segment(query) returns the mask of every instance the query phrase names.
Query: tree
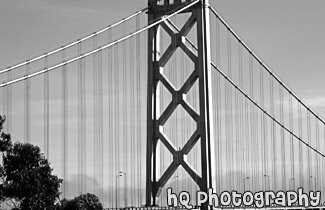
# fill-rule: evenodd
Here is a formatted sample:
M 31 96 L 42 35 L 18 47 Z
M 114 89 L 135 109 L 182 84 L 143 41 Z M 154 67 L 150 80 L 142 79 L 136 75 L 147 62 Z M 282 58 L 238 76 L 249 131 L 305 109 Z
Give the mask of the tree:
M 9 150 L 12 146 L 11 137 L 10 135 L 3 132 L 3 125 L 6 119 L 6 117 L 0 115 L 0 151 L 4 157 L 5 152 Z M 3 185 L 5 181 L 5 173 L 4 169 L 2 165 L 0 165 L 0 200 L 2 203 L 5 199 L 4 191 L 3 188 L 4 188 Z
M 0 152 L 4 153 L 5 152 L 12 146 L 11 138 L 10 134 L 7 134 L 3 132 L 3 125 L 6 119 L 6 118 L 4 115 L 3 118 L 0 114 Z
M 78 196 L 71 200 L 65 200 L 65 198 L 62 202 L 62 210 L 102 210 L 103 208 L 103 206 L 96 195 L 88 193 L 84 194 L 82 194 Z
M 28 143 L 15 143 L 13 147 L 7 151 L 3 158 L 3 165 L 5 176 L 5 181 L 3 190 L 6 197 L 13 198 L 20 201 L 20 207 L 23 209 L 44 209 L 54 204 L 59 197 L 60 193 L 59 192 L 60 183 L 63 181 L 53 174 L 48 162 L 41 153 L 39 147 L 33 145 Z
M 3 125 L 5 118 L 0 116 L 0 129 L 1 134 L 0 143 L 0 150 L 3 156 L 3 164 L 0 169 L 2 180 L 0 194 L 2 196 L 2 200 L 7 199 L 12 199 L 17 201 L 21 209 L 27 210 L 31 209 L 35 210 L 48 209 L 53 206 L 59 197 L 59 188 L 62 180 L 52 174 L 52 169 L 47 160 L 41 152 L 39 147 L 33 145 L 28 143 L 20 143 L 18 142 L 12 145 L 10 135 L 6 134 L 2 131 Z

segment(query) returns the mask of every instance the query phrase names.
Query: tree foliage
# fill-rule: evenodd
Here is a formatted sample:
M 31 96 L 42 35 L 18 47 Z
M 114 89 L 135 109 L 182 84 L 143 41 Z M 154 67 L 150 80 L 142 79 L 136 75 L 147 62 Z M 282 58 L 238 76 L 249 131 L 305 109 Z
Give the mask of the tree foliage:
M 4 153 L 9 150 L 12 146 L 11 137 L 10 135 L 3 132 L 3 125 L 6 119 L 6 117 L 0 115 L 0 151 L 4 157 Z M 4 188 L 5 176 L 5 171 L 2 165 L 0 165 L 0 200 L 1 202 L 5 200 Z
M 0 152 L 4 153 L 5 152 L 12 146 L 11 138 L 10 134 L 7 134 L 3 132 L 3 125 L 6 119 L 5 115 L 3 118 L 0 114 Z
M 62 180 L 52 174 L 52 169 L 50 166 L 48 161 L 41 152 L 40 148 L 28 143 L 21 143 L 17 142 L 13 145 L 11 141 L 11 136 L 3 132 L 3 125 L 6 119 L 0 115 L 0 151 L 2 154 L 2 165 L 0 165 L 0 201 L 10 200 L 15 202 L 15 209 L 30 210 L 102 210 L 103 206 L 96 195 L 88 193 L 80 195 L 71 200 L 63 199 L 60 204 L 57 202 L 60 194 L 59 189 Z
M 103 206 L 96 195 L 88 193 L 84 194 L 82 194 L 78 196 L 71 200 L 63 200 L 62 203 L 62 210 L 102 210 L 103 208 Z
M 60 195 L 59 190 L 60 184 L 62 180 L 52 174 L 52 169 L 47 160 L 41 152 L 39 147 L 33 145 L 28 143 L 16 143 L 12 146 L 10 135 L 2 133 L 2 125 L 0 122 L 1 135 L 0 144 L 0 148 L 3 155 L 3 164 L 0 169 L 2 179 L 0 196 L 2 196 L 2 200 L 7 199 L 13 199 L 19 202 L 20 208 L 25 210 L 34 209 L 32 210 L 43 209 L 48 209 L 56 202 Z M 4 118 L 1 117 L 0 120 Z

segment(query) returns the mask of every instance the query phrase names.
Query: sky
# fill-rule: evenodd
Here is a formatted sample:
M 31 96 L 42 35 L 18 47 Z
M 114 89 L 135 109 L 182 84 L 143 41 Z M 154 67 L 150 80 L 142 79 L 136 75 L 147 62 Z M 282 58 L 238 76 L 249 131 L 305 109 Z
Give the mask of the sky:
M 283 81 L 309 104 L 324 116 L 325 86 L 323 79 L 325 75 L 325 43 L 323 39 L 325 32 L 324 22 L 325 18 L 324 8 L 325 2 L 321 0 L 288 0 L 284 1 L 278 0 L 247 0 L 243 1 L 233 0 L 210 0 L 210 3 L 240 36 L 254 51 Z M 146 6 L 147 0 L 132 0 L 132 6 L 129 0 L 109 1 L 99 0 L 92 1 L 82 0 L 0 0 L 0 69 L 51 50 L 89 34 L 110 24 Z
M 299 95 L 307 100 L 306 102 L 320 111 L 324 111 L 322 107 L 324 102 L 324 85 L 320 79 L 324 76 L 325 54 L 325 45 L 322 38 L 324 36 L 325 30 L 322 23 L 325 18 L 325 15 L 322 10 L 325 2 L 316 0 L 308 1 L 278 1 L 266 1 L 268 0 L 256 1 L 250 0 L 248 1 L 212 1 L 211 3 L 222 16 L 231 26 L 266 64 L 293 90 Z
M 296 93 L 308 104 L 325 117 L 325 85 L 323 81 L 325 77 L 325 43 L 323 39 L 325 32 L 324 22 L 325 18 L 325 0 L 247 0 L 243 1 L 235 0 L 210 0 L 210 4 L 216 9 L 223 18 L 264 62 Z M 84 0 L 0 0 L 0 69 L 28 59 L 69 43 L 103 28 L 140 9 L 146 7 L 147 0 L 94 0 L 90 1 Z

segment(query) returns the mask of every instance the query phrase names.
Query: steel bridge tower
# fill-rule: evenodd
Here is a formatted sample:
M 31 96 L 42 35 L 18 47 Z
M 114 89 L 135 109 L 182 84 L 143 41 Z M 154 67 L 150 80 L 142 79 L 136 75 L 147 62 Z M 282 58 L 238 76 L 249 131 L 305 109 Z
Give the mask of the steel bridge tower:
M 175 32 L 171 25 L 166 21 L 148 30 L 148 81 L 147 104 L 147 137 L 146 202 L 146 206 L 153 206 L 157 205 L 157 199 L 161 192 L 161 190 L 179 166 L 183 167 L 199 187 L 201 191 L 208 192 L 208 188 L 216 188 L 215 171 L 216 167 L 214 155 L 215 155 L 213 141 L 214 134 L 212 122 L 211 73 L 210 33 L 209 10 L 209 0 L 200 0 L 193 4 L 196 1 L 190 0 L 148 0 L 149 9 L 148 16 L 149 24 L 155 20 L 160 19 L 176 10 L 187 5 L 194 4 L 182 12 L 190 14 L 183 27 L 179 32 Z M 196 123 L 196 129 L 193 134 L 187 141 L 183 147 L 179 151 L 168 139 L 162 132 L 165 123 L 174 112 L 178 106 L 182 106 L 187 113 L 193 118 Z M 172 57 L 178 47 L 192 60 L 195 65 L 195 69 L 180 89 L 176 90 L 173 85 L 166 80 L 163 74 L 163 69 L 165 65 Z M 160 177 L 156 177 L 157 165 L 159 161 L 157 155 L 157 144 L 159 140 L 164 145 L 173 156 L 173 161 Z M 201 148 L 201 176 L 190 166 L 186 159 L 187 155 L 196 144 L 200 144 Z M 185 100 L 187 94 L 197 80 L 199 88 L 199 113 L 196 112 Z M 159 81 L 161 85 L 165 86 L 172 95 L 172 102 L 160 113 Z M 194 54 L 185 44 L 185 38 L 193 27 L 196 22 L 197 45 L 198 51 Z M 171 42 L 169 46 L 162 55 L 160 51 L 161 45 L 160 34 L 160 30 L 165 30 L 171 37 Z M 207 205 L 202 207 L 208 209 Z

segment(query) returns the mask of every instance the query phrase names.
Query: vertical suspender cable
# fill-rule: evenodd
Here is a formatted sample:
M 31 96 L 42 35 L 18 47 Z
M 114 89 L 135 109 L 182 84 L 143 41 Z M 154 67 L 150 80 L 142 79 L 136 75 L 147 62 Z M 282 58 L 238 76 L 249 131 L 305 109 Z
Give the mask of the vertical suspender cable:
M 255 105 L 253 105 L 253 126 L 254 130 L 253 137 L 253 144 L 252 151 L 253 151 L 255 150 L 255 152 L 253 152 L 253 160 L 254 158 L 253 164 L 254 162 L 254 170 L 253 177 L 254 181 L 252 181 L 254 186 L 253 188 L 254 192 L 260 191 L 259 190 L 259 188 L 261 176 L 259 176 L 259 169 L 258 165 L 259 163 L 260 157 L 259 158 L 260 152 L 260 148 L 259 129 L 258 130 L 259 122 L 259 111 L 261 110 L 256 109 Z M 258 89 L 258 81 L 255 83 L 254 78 L 255 73 L 254 72 L 254 65 L 253 61 L 255 60 L 252 60 L 252 69 L 253 73 L 252 75 L 254 83 L 255 84 L 256 84 L 256 87 L 253 87 L 253 90 Z M 254 91 L 252 97 L 255 97 L 255 93 L 257 97 L 256 96 L 256 99 L 259 95 L 257 90 L 256 93 Z M 253 150 L 253 149 L 255 146 L 255 149 Z
M 235 126 L 236 140 L 235 138 L 236 143 L 235 150 L 235 158 L 236 156 L 235 163 L 235 168 L 239 170 L 242 168 L 241 155 L 241 134 L 241 118 L 240 118 L 242 110 L 240 107 L 240 100 L 241 96 L 237 89 L 234 89 L 235 95 L 235 114 L 234 118 Z M 239 177 L 237 173 L 234 172 L 236 181 L 236 188 L 235 188 L 239 193 L 241 189 L 241 177 Z
M 119 64 L 119 53 L 118 46 L 114 46 L 114 74 L 115 78 L 114 89 L 114 93 L 115 101 L 114 99 L 115 105 L 114 103 L 115 109 L 114 114 L 114 118 L 115 126 L 114 124 L 115 139 L 114 137 L 115 145 L 115 163 L 114 163 L 116 167 L 115 168 L 115 173 L 119 173 L 120 169 L 120 159 L 121 161 L 120 152 L 121 154 L 120 149 L 119 143 L 121 140 L 119 134 L 119 128 L 120 122 L 119 117 L 120 111 L 119 106 L 120 106 L 119 102 L 120 96 L 118 95 L 119 89 L 119 83 L 120 85 L 119 76 L 119 70 L 118 72 Z M 118 206 L 118 196 L 116 199 L 117 203 L 116 206 Z M 118 186 L 115 187 L 118 188 Z
M 12 86 L 10 85 L 8 86 L 7 87 L 7 120 L 8 118 L 7 125 L 7 132 L 10 133 L 11 133 L 12 129 Z M 9 80 L 11 77 L 11 70 L 8 70 L 7 77 Z
M 281 154 L 282 172 L 281 170 L 282 176 L 282 188 L 280 189 L 285 190 L 286 188 L 286 166 L 285 149 L 285 136 L 284 129 L 281 128 Z M 280 103 L 280 121 L 283 125 L 284 123 L 284 105 L 283 107 L 284 102 L 283 89 L 280 85 L 279 89 Z
M 93 61 L 94 70 L 93 68 L 95 78 L 92 79 L 96 81 L 96 83 L 93 91 L 95 92 L 94 97 L 94 124 L 96 127 L 94 130 L 96 137 L 96 138 L 93 139 L 95 140 L 94 145 L 95 152 L 97 153 L 95 158 L 94 160 L 95 164 L 95 169 L 96 185 L 94 186 L 96 194 L 100 197 L 100 169 L 100 118 L 99 111 L 100 107 L 99 94 L 99 57 L 100 51 L 98 51 L 98 52 L 94 54 Z M 94 40 L 96 40 L 98 36 L 94 36 Z M 96 44 L 94 44 L 95 48 Z M 98 41 L 93 41 L 96 42 Z
M 113 76 L 112 53 L 112 48 L 114 47 L 110 47 L 109 49 L 108 47 L 108 54 L 107 59 L 108 67 L 107 71 L 108 73 L 108 104 L 108 136 L 106 140 L 108 143 L 108 147 L 107 149 L 109 157 L 110 162 L 109 160 L 108 167 L 114 172 L 109 174 L 110 179 L 112 188 L 116 187 L 115 184 L 115 172 L 114 168 L 115 164 L 115 154 L 114 141 L 114 133 L 113 124 L 114 126 L 113 117 L 114 117 L 113 112 L 114 107 L 112 102 L 113 96 L 113 84 L 114 80 Z M 110 195 L 109 199 L 111 202 L 111 209 L 115 206 L 113 202 L 115 200 L 114 197 L 115 193 L 110 193 Z M 110 42 L 112 38 L 112 35 L 111 30 L 108 30 L 107 35 L 108 42 Z
M 28 78 L 26 79 L 25 80 L 25 87 L 24 91 L 25 95 L 25 111 L 24 109 L 25 116 L 24 114 L 25 118 L 24 124 L 25 123 L 24 127 L 25 131 L 24 134 L 24 138 L 26 138 L 26 141 L 29 142 L 31 141 L 31 131 L 30 133 L 31 129 L 30 127 L 31 125 L 30 115 L 31 109 L 30 105 L 31 106 L 30 100 L 31 94 L 31 88 L 30 79 Z M 30 70 L 30 65 L 29 60 L 26 65 L 26 75 L 28 75 Z
M 131 143 L 130 152 L 130 157 L 131 163 L 135 163 L 132 161 L 136 161 L 136 158 L 133 158 L 136 153 L 135 146 L 136 148 L 135 139 L 135 134 L 134 130 L 135 126 L 134 117 L 135 111 L 134 113 L 135 102 L 134 104 L 135 96 L 135 90 L 134 85 L 135 81 L 134 68 L 134 43 L 134 37 L 132 37 L 129 43 L 129 48 L 130 50 L 129 57 L 130 69 L 129 67 L 130 75 L 130 80 L 129 91 L 131 96 L 130 107 L 130 145 Z M 134 192 L 136 187 L 135 184 L 135 177 L 137 176 L 131 176 L 130 178 L 132 184 L 130 186 L 131 189 L 129 194 L 130 196 L 130 204 L 128 205 L 135 205 L 134 200 L 135 192 Z M 130 171 L 137 173 L 136 172 L 136 167 L 133 167 L 137 164 L 130 164 Z
M 241 132 L 240 123 L 240 114 L 242 110 L 240 108 L 240 104 L 239 99 L 240 101 L 240 96 L 237 90 L 235 89 L 234 88 L 235 100 L 235 107 L 234 120 L 233 118 L 234 123 L 235 141 L 235 153 L 234 151 L 235 156 L 234 163 L 235 163 L 233 171 L 236 169 L 240 170 L 241 168 L 240 149 L 240 138 Z M 240 180 L 237 174 L 234 171 L 234 181 L 236 184 L 234 190 L 240 191 Z
M 63 198 L 65 198 L 67 194 L 67 191 L 68 187 L 65 182 L 67 179 L 67 166 L 68 156 L 67 158 L 68 153 L 67 134 L 68 130 L 67 123 L 68 113 L 67 106 L 68 94 L 68 90 L 67 86 L 68 84 L 68 80 L 67 65 L 63 65 L 61 73 L 62 81 L 62 95 L 63 100 L 61 100 L 62 105 L 62 112 L 61 110 L 62 116 L 62 120 L 61 118 L 62 124 L 62 131 L 61 129 L 62 135 L 62 141 L 61 145 L 62 149 L 61 152 L 63 152 L 62 164 L 63 184 Z M 62 52 L 62 60 L 65 60 L 65 49 L 63 49 Z
M 229 105 L 230 107 L 229 100 L 229 86 L 227 82 L 225 80 L 224 85 L 224 105 L 226 113 L 225 116 L 225 153 L 223 154 L 225 157 L 225 164 L 223 168 L 224 168 L 223 175 L 226 176 L 225 183 L 225 189 L 227 190 L 229 189 L 230 177 L 227 173 L 230 171 L 230 167 L 229 148 L 230 143 L 229 141 L 230 137 L 229 122 L 230 124 L 229 115 Z M 228 53 L 229 51 L 228 46 L 228 42 L 226 47 L 227 51 L 227 68 L 228 76 L 230 72 L 229 67 L 229 62 Z M 227 33 L 229 32 L 227 31 L 226 31 Z M 228 35 L 227 38 L 228 40 Z
M 261 177 L 263 176 L 263 179 L 262 184 L 264 181 L 265 190 L 267 189 L 266 180 L 265 176 L 268 175 L 266 172 L 267 167 L 266 166 L 267 161 L 266 160 L 267 155 L 266 144 L 267 141 L 266 140 L 265 120 L 265 116 L 263 112 L 261 112 L 261 123 L 260 127 L 261 133 L 261 156 L 262 162 L 261 166 L 261 170 L 263 173 Z M 260 64 L 259 66 L 260 80 L 260 103 L 263 108 L 264 106 L 264 73 L 263 68 Z M 260 189 L 263 189 L 263 183 L 261 187 L 260 185 Z
M 250 132 L 250 126 L 249 109 L 248 101 L 245 97 L 244 101 L 245 117 L 246 126 L 245 127 L 245 176 L 248 176 L 251 174 L 250 165 L 251 165 L 250 154 L 250 137 L 251 139 Z M 243 186 L 245 191 L 248 189 L 246 188 L 245 187 L 246 177 L 245 177 L 243 181 L 244 182 Z
M 79 60 L 78 61 L 78 193 L 83 193 L 83 136 L 83 122 L 84 118 L 83 113 L 83 74 L 82 70 L 83 66 L 82 63 L 82 59 L 81 59 Z M 81 42 L 79 42 L 78 45 L 78 55 L 81 55 L 82 50 L 81 47 Z
M 137 120 L 136 125 L 137 123 L 137 141 L 138 167 L 138 181 L 137 179 L 138 185 L 138 196 L 139 200 L 138 201 L 138 205 L 141 205 L 143 196 L 141 188 L 142 184 L 141 180 L 142 174 L 142 158 L 141 156 L 142 152 L 141 148 L 142 144 L 141 137 L 141 128 L 142 130 L 141 121 L 141 97 L 140 99 L 141 92 L 141 88 L 140 84 L 141 78 L 141 65 L 140 58 L 143 57 L 148 57 L 145 55 L 146 56 L 141 56 L 141 48 L 140 50 L 141 44 L 141 37 L 138 33 L 138 35 L 136 35 L 136 79 L 137 77 L 136 84 L 137 86 L 136 91 L 137 89 L 136 98 L 137 102 L 136 104 L 137 114 L 136 116 Z M 136 29 L 140 29 L 140 18 L 138 15 L 136 18 Z
M 78 193 L 81 193 L 82 191 L 81 173 L 82 173 L 81 154 L 81 150 L 82 146 L 81 141 L 82 143 L 81 121 L 81 60 L 78 60 Z M 78 46 L 78 55 L 81 55 L 81 44 L 79 41 Z
M 290 153 L 291 173 L 291 177 L 289 177 L 294 179 L 295 173 L 294 167 L 295 169 L 294 162 L 294 150 L 293 137 L 294 136 L 290 135 Z M 289 127 L 292 132 L 293 132 L 293 106 L 292 97 L 290 93 L 289 96 Z M 294 180 L 292 183 L 292 190 L 295 190 L 295 182 Z M 290 187 L 289 190 L 291 190 Z M 289 184 L 290 186 L 290 181 Z
M 103 179 L 102 181 L 103 169 L 103 115 L 103 111 L 102 88 L 103 90 L 102 83 L 102 49 L 96 53 L 94 53 L 93 60 L 93 77 L 94 85 L 93 83 L 94 93 L 94 154 L 94 167 L 95 179 L 94 185 L 96 194 L 102 199 L 103 198 L 102 191 Z M 97 45 L 97 35 L 95 34 L 93 38 L 93 48 L 96 49 Z
M 94 190 L 95 194 L 98 195 L 98 187 L 99 176 L 98 172 L 99 154 L 99 141 L 98 134 L 99 136 L 98 109 L 98 71 L 97 67 L 98 67 L 97 53 L 94 53 L 93 56 L 93 104 L 94 114 L 93 112 L 94 120 L 94 124 L 93 122 L 94 130 L 94 158 L 94 163 L 93 167 L 94 171 L 94 178 L 93 182 Z M 93 37 L 93 49 L 96 49 L 97 45 L 97 35 L 96 33 Z
M 103 172 L 104 174 L 103 165 L 103 157 L 104 153 L 103 146 L 104 148 L 103 141 L 103 75 L 102 70 L 103 66 L 102 55 L 102 50 L 98 52 L 98 100 L 99 105 L 98 109 L 99 127 L 99 138 L 99 187 L 99 196 L 102 201 L 103 199 Z
M 244 169 L 245 159 L 245 143 L 246 137 L 245 139 L 244 125 L 244 108 L 243 103 L 244 101 L 240 99 L 239 102 L 240 117 L 239 122 L 240 136 L 238 137 L 244 137 L 244 138 L 240 138 L 239 145 L 240 143 L 241 152 L 238 152 L 241 154 L 240 163 L 240 171 L 243 173 L 245 173 L 245 167 Z M 238 54 L 239 74 L 239 85 L 243 90 L 243 79 L 242 52 L 242 47 L 240 42 L 238 42 Z M 239 180 L 239 186 L 241 186 L 243 187 L 244 185 L 242 178 L 242 176 Z M 245 191 L 244 190 L 240 191 L 241 192 Z
M 221 168 L 222 164 L 222 157 L 221 153 L 222 149 L 222 143 L 221 145 L 222 139 L 221 141 L 222 136 L 222 132 L 221 107 L 221 85 L 220 76 L 221 75 L 217 74 L 217 100 L 216 102 L 217 106 L 216 110 L 217 116 L 217 147 L 218 147 L 216 151 L 218 151 L 217 157 L 218 157 L 217 177 L 218 182 L 217 183 L 217 190 L 216 188 L 217 193 L 220 193 L 221 191 L 221 187 L 222 181 L 221 176 L 222 178 L 222 172 Z
M 314 191 L 315 191 L 320 189 L 317 189 L 319 182 L 319 177 L 321 177 L 320 169 L 319 164 L 319 154 L 315 153 L 316 168 L 315 175 L 316 179 L 315 182 L 316 182 Z M 320 151 L 320 147 L 319 130 L 319 121 L 316 117 L 315 119 L 316 135 L 316 148 L 319 152 Z
M 255 117 L 254 109 L 254 105 L 250 103 L 250 124 L 249 122 L 250 128 L 250 137 L 249 141 L 250 149 L 250 173 L 251 177 L 250 178 L 251 188 L 252 186 L 251 191 L 254 191 L 254 184 L 252 180 L 253 178 L 254 180 L 254 165 L 255 167 L 254 161 L 255 163 L 253 148 L 255 148 L 254 141 L 254 136 L 255 132 L 254 127 L 254 115 Z M 249 54 L 249 75 L 250 93 L 251 96 L 254 100 L 254 86 L 253 67 L 253 59 L 251 54 Z
M 311 170 L 311 159 L 310 150 L 309 148 L 305 148 L 307 149 L 307 163 L 308 179 L 308 190 L 310 191 L 312 190 L 311 175 L 312 177 Z M 310 116 L 311 118 L 309 110 L 307 110 L 307 141 L 310 146 L 311 140 L 311 123 Z
M 272 143 L 271 148 L 272 148 L 271 152 L 272 156 L 272 170 L 273 182 L 273 186 L 272 190 L 275 191 L 277 190 L 277 182 L 276 163 L 276 156 L 277 158 L 276 151 L 276 130 L 275 123 L 272 119 L 271 126 L 271 139 Z M 274 86 L 273 79 L 271 75 L 269 75 L 270 85 L 270 112 L 273 117 L 275 113 L 274 112 Z
M 302 138 L 302 109 L 301 104 L 302 103 L 298 102 L 298 122 L 299 138 Z M 299 153 L 299 170 L 300 172 L 304 170 L 303 157 L 303 152 L 302 145 L 299 141 L 298 147 Z M 303 173 L 299 173 L 299 180 L 300 186 L 298 187 L 303 187 L 304 185 L 304 177 Z
M 124 149 L 123 147 L 124 158 L 123 156 L 124 162 L 123 166 L 124 164 L 125 180 L 124 187 L 125 191 L 127 188 L 128 172 L 128 128 L 129 130 L 128 123 L 128 109 L 129 107 L 127 101 L 129 101 L 124 98 L 128 98 L 127 85 L 127 75 L 128 75 L 127 70 L 127 61 L 126 56 L 127 58 L 126 47 L 126 41 L 124 41 L 122 47 L 122 73 L 123 71 L 122 78 L 122 83 L 123 97 L 122 95 L 123 101 L 122 99 L 123 106 L 122 104 L 123 112 L 123 134 L 122 136 Z M 122 28 L 122 35 L 126 34 L 126 23 L 123 23 Z M 127 205 L 127 197 L 129 196 L 124 196 L 125 200 L 124 202 L 125 208 Z M 126 190 L 124 193 L 127 194 Z
M 268 180 L 264 180 L 265 182 L 265 189 L 267 190 L 271 190 L 270 187 L 270 178 L 269 169 L 270 165 L 269 160 L 270 162 L 269 156 L 269 152 L 270 144 L 268 136 L 269 136 L 271 132 L 268 132 L 268 120 L 267 116 L 263 113 L 262 112 L 263 116 L 263 130 L 264 146 L 263 144 L 264 150 L 264 172 L 263 177 Z M 263 93 L 261 94 L 264 94 L 264 90 Z M 269 126 L 271 125 L 270 123 Z M 264 79 L 264 76 L 263 77 Z M 265 86 L 266 88 L 266 85 Z
M 217 128 L 217 137 L 216 142 L 217 150 L 216 148 L 217 154 L 217 181 L 216 192 L 219 193 L 221 192 L 221 180 L 222 172 L 221 168 L 222 164 L 221 157 L 221 130 L 221 118 L 220 109 L 221 103 L 219 99 L 221 98 L 221 93 L 220 76 L 221 75 L 217 74 L 217 88 L 216 93 L 217 91 L 216 102 L 217 106 L 216 110 L 217 124 L 216 122 Z M 216 65 L 220 68 L 220 23 L 218 19 L 217 18 L 216 27 Z M 196 97 L 195 100 L 197 100 Z
M 141 146 L 141 137 L 140 133 L 141 127 L 141 121 L 139 113 L 140 111 L 140 105 L 139 107 L 140 99 L 140 52 L 141 54 L 140 45 L 140 35 L 136 35 L 135 38 L 135 91 L 136 89 L 135 96 L 136 99 L 135 104 L 135 112 L 136 110 L 135 119 L 137 119 L 133 122 L 137 125 L 136 128 L 135 132 L 136 134 L 135 138 L 136 148 L 136 169 L 137 179 L 136 177 L 135 181 L 137 184 L 136 188 L 138 189 L 136 193 L 138 198 L 136 202 L 137 205 L 141 205 L 142 199 L 142 192 L 140 187 L 141 185 L 141 172 L 140 168 L 141 164 L 141 154 L 140 150 Z M 136 30 L 138 30 L 140 26 L 140 19 L 137 15 L 135 24 L 136 26 Z
M 87 191 L 86 186 L 86 180 L 87 164 L 86 159 L 87 161 L 87 156 L 86 137 L 87 129 L 86 124 L 87 126 L 86 107 L 86 74 L 85 76 L 86 70 L 86 59 L 85 57 L 81 59 L 82 61 L 82 69 L 81 67 L 82 73 L 82 108 L 83 106 L 82 113 L 83 118 L 82 123 L 82 133 L 83 137 L 82 140 L 83 140 L 82 144 L 83 144 L 82 148 L 83 148 L 82 152 L 82 156 L 83 172 L 82 171 L 83 177 L 83 192 L 85 192 Z
M 228 85 L 228 96 L 230 112 L 229 121 L 229 136 L 228 140 L 229 142 L 228 146 L 229 152 L 228 150 L 229 158 L 229 175 L 230 173 L 229 180 L 229 188 L 227 189 L 234 189 L 234 178 L 233 174 L 234 164 L 233 150 L 234 146 L 233 135 L 234 131 L 233 126 L 233 105 L 232 98 L 233 100 L 232 90 L 232 86 L 230 85 Z M 228 61 L 228 66 L 229 78 L 232 79 L 233 79 L 232 70 L 232 59 L 231 54 L 232 56 L 231 47 L 231 35 L 228 29 L 227 32 L 227 51 L 228 57 L 227 55 Z
M 240 127 L 239 128 L 240 119 L 238 119 L 240 110 L 239 109 L 239 94 L 236 89 L 234 89 L 235 99 L 235 103 L 234 110 L 235 108 L 234 119 L 234 127 L 233 131 L 235 134 L 235 143 L 234 147 L 235 147 L 235 151 L 233 151 L 234 149 L 233 147 L 232 150 L 233 154 L 235 154 L 234 157 L 234 162 L 233 169 L 231 170 L 235 171 L 235 169 L 240 169 L 239 149 Z M 239 191 L 240 182 L 234 171 L 233 182 L 233 188 L 231 189 Z
M 45 156 L 49 161 L 49 73 L 48 71 L 44 73 L 44 152 Z M 45 70 L 48 66 L 48 55 L 45 55 L 44 60 L 44 68 Z
M 229 177 L 227 173 L 227 171 L 231 171 L 229 169 L 229 148 L 229 111 L 229 99 L 228 101 L 229 93 L 229 89 L 228 84 L 226 81 L 224 84 L 224 105 L 226 113 L 225 118 L 225 156 L 225 165 L 223 166 L 224 170 L 223 172 L 225 173 L 224 176 L 226 176 L 226 180 L 225 185 L 226 190 L 230 189 L 229 188 Z

